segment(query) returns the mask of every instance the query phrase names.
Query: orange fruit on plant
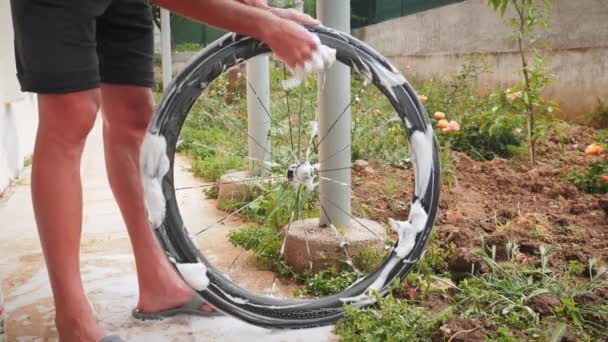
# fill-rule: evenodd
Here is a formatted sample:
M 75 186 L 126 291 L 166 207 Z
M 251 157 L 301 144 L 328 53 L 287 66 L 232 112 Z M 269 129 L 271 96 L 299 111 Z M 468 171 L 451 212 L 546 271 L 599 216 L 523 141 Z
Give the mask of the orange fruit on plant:
M 606 183 L 608 183 L 608 176 L 606 175 L 604 176 L 602 176 L 602 181 Z
M 447 120 L 443 119 L 442 119 L 438 121 L 437 126 L 439 128 L 443 129 L 448 127 L 449 123 Z
M 445 119 L 446 117 L 445 113 L 438 111 L 434 113 L 434 118 L 437 120 Z
M 591 145 L 590 145 L 585 149 L 585 153 L 589 156 L 593 156 L 601 154 L 605 151 L 604 150 L 603 146 L 597 144 L 593 144 Z

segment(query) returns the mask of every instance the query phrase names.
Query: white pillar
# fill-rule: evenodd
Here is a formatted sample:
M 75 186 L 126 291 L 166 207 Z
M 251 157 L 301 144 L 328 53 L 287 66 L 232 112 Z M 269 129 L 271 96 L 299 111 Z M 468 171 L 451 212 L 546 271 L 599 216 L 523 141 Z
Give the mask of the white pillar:
M 269 132 L 271 123 L 270 114 L 270 61 L 268 56 L 258 56 L 248 61 L 246 67 L 247 79 L 248 83 L 247 88 L 248 128 L 249 135 L 248 140 L 248 148 L 250 160 L 250 171 L 253 176 L 260 176 L 264 170 L 262 163 L 270 160 L 270 147 Z
M 300 12 L 304 12 L 304 0 L 295 0 L 294 4 L 294 8 Z
M 172 67 L 171 44 L 171 37 L 170 16 L 170 12 L 165 9 L 160 9 L 161 21 L 161 46 L 162 68 L 162 73 L 163 89 L 167 88 L 171 82 L 172 78 Z
M 325 137 L 321 144 L 319 151 L 319 158 L 323 163 L 320 170 L 330 170 L 351 167 L 351 149 L 347 148 L 334 156 L 336 152 L 349 144 L 351 140 L 351 112 L 349 106 L 351 98 L 350 75 L 350 68 L 337 62 L 333 67 L 325 72 L 325 82 L 319 82 L 319 137 Z M 335 225 L 345 225 L 350 222 L 351 204 L 351 189 L 338 183 L 320 179 L 321 204 L 325 210 L 321 210 L 320 225 L 327 225 L 330 221 Z M 350 34 L 350 0 L 317 0 L 317 18 L 326 26 L 345 32 Z M 341 183 L 351 184 L 351 169 L 321 173 L 323 177 L 329 178 Z M 329 133 L 329 128 L 336 123 Z

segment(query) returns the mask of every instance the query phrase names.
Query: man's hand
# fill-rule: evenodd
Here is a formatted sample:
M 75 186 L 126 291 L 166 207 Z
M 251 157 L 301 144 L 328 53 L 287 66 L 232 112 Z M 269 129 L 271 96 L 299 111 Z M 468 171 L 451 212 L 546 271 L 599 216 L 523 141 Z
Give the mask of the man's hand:
M 270 30 L 266 37 L 261 38 L 266 42 L 276 55 L 290 67 L 294 68 L 298 65 L 303 65 L 305 61 L 310 59 L 313 51 L 317 48 L 317 44 L 308 32 L 297 24 L 308 25 L 319 25 L 320 22 L 309 16 L 294 9 L 289 9 L 273 8 L 267 5 L 267 0 L 237 0 L 246 5 L 270 11 L 272 14 L 284 20 L 278 22 L 275 30 Z
M 254 37 L 264 42 L 272 49 L 275 54 L 291 68 L 304 65 L 311 57 L 314 50 L 318 48 L 318 43 L 314 36 L 299 24 L 312 25 L 318 25 L 319 22 L 304 14 L 291 10 L 277 9 L 269 7 L 265 0 L 192 0 L 188 1 L 178 0 L 151 0 L 155 3 L 172 11 L 225 30 L 237 32 Z
M 318 49 L 318 44 L 313 35 L 300 25 L 292 21 L 284 19 L 278 18 L 275 24 L 271 26 L 269 31 L 262 39 L 273 51 L 277 57 L 293 69 L 298 66 L 303 66 L 305 62 L 311 59 L 314 50 Z

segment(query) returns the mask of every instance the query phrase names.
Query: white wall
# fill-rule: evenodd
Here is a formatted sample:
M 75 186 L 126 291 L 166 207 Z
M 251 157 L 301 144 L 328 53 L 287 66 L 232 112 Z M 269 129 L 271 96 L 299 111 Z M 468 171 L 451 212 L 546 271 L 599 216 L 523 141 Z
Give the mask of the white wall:
M 16 178 L 23 168 L 25 159 L 32 154 L 37 123 L 37 106 L 35 96 L 31 94 L 26 94 L 21 92 L 16 76 L 13 42 L 13 31 L 9 1 L 3 0 L 0 4 L 0 51 L 3 51 L 0 55 L 0 111 L 0 194 L 6 189 L 12 179 Z
M 467 0 L 462 2 L 354 30 L 354 34 L 361 38 L 391 60 L 410 80 L 422 80 L 439 75 L 446 75 L 459 69 L 466 60 L 466 54 L 476 54 L 482 56 L 489 66 L 492 73 L 482 75 L 481 82 L 491 88 L 505 89 L 515 84 L 520 78 L 515 71 L 522 66 L 515 45 L 507 39 L 512 33 L 501 17 L 491 9 L 486 0 Z M 598 98 L 608 102 L 608 0 L 556 0 L 553 10 L 552 28 L 543 38 L 550 46 L 548 62 L 555 77 L 555 82 L 546 92 L 546 96 L 560 103 L 563 118 L 580 119 L 596 107 Z

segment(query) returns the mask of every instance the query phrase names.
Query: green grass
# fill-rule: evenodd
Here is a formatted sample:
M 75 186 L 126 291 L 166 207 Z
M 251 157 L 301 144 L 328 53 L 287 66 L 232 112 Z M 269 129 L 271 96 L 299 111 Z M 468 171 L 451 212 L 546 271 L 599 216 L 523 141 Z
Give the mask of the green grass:
M 605 328 L 608 324 L 608 280 L 605 274 L 596 275 L 592 278 L 580 278 L 586 267 L 579 263 L 572 263 L 563 270 L 551 270 L 548 266 L 550 257 L 545 247 L 541 248 L 541 261 L 537 268 L 514 264 L 514 256 L 518 253 L 516 244 L 510 243 L 508 247 L 511 261 L 499 264 L 488 254 L 481 255 L 489 271 L 479 276 L 470 275 L 450 291 L 455 292 L 455 305 L 450 305 L 443 313 L 431 313 L 424 311 L 424 302 L 409 302 L 392 296 L 379 300 L 375 307 L 363 310 L 347 307 L 347 317 L 338 324 L 337 332 L 344 341 L 361 341 L 374 340 L 401 341 L 397 337 L 407 340 L 426 341 L 448 317 L 445 312 L 468 319 L 476 319 L 483 323 L 487 341 L 559 341 L 566 331 L 582 341 L 598 341 L 608 339 L 608 332 Z M 421 279 L 421 267 L 428 272 L 442 259 L 438 256 L 420 263 L 417 272 L 413 272 L 408 278 Z M 539 308 L 534 299 L 543 296 L 556 299 L 554 304 Z M 417 293 L 424 292 L 422 288 L 417 288 Z
M 334 295 L 344 290 L 356 281 L 361 274 L 351 271 L 339 271 L 333 268 L 323 270 L 315 274 L 306 274 L 302 275 L 300 281 L 303 285 L 301 289 L 295 291 L 293 295 L 297 297 L 304 296 L 314 296 L 318 297 Z
M 184 43 L 180 44 L 175 45 L 175 51 L 178 52 L 197 52 L 201 50 L 202 48 L 203 47 L 199 44 L 195 43 Z
M 263 263 L 267 264 L 267 261 L 277 260 L 281 246 L 281 235 L 275 230 L 265 226 L 259 227 L 253 226 L 230 232 L 228 236 L 230 242 L 235 246 L 239 246 L 247 250 L 250 250 L 254 252 L 258 258 L 270 260 L 263 260 Z
M 340 335 L 341 341 L 350 342 L 420 341 L 431 341 L 430 335 L 452 316 L 450 311 L 439 313 L 433 312 L 402 299 L 395 298 L 392 294 L 384 298 L 378 297 L 378 303 L 374 309 L 357 309 L 346 305 L 347 318 L 340 321 L 336 327 L 336 332 Z
M 497 326 L 508 328 L 516 335 L 525 340 L 538 340 L 548 338 L 555 332 L 546 327 L 565 324 L 571 332 L 575 334 L 582 340 L 587 341 L 596 340 L 608 337 L 605 327 L 608 322 L 608 299 L 600 296 L 607 290 L 608 282 L 605 277 L 590 279 L 584 279 L 572 276 L 570 270 L 552 271 L 545 267 L 549 255 L 543 254 L 540 268 L 530 268 L 509 263 L 501 264 L 497 263 L 488 256 L 483 256 L 490 269 L 490 273 L 464 280 L 459 284 L 460 292 L 456 298 L 464 316 L 472 318 L 479 318 Z M 538 312 L 532 304 L 534 297 L 547 295 L 558 300 L 557 305 L 546 308 L 547 312 Z

